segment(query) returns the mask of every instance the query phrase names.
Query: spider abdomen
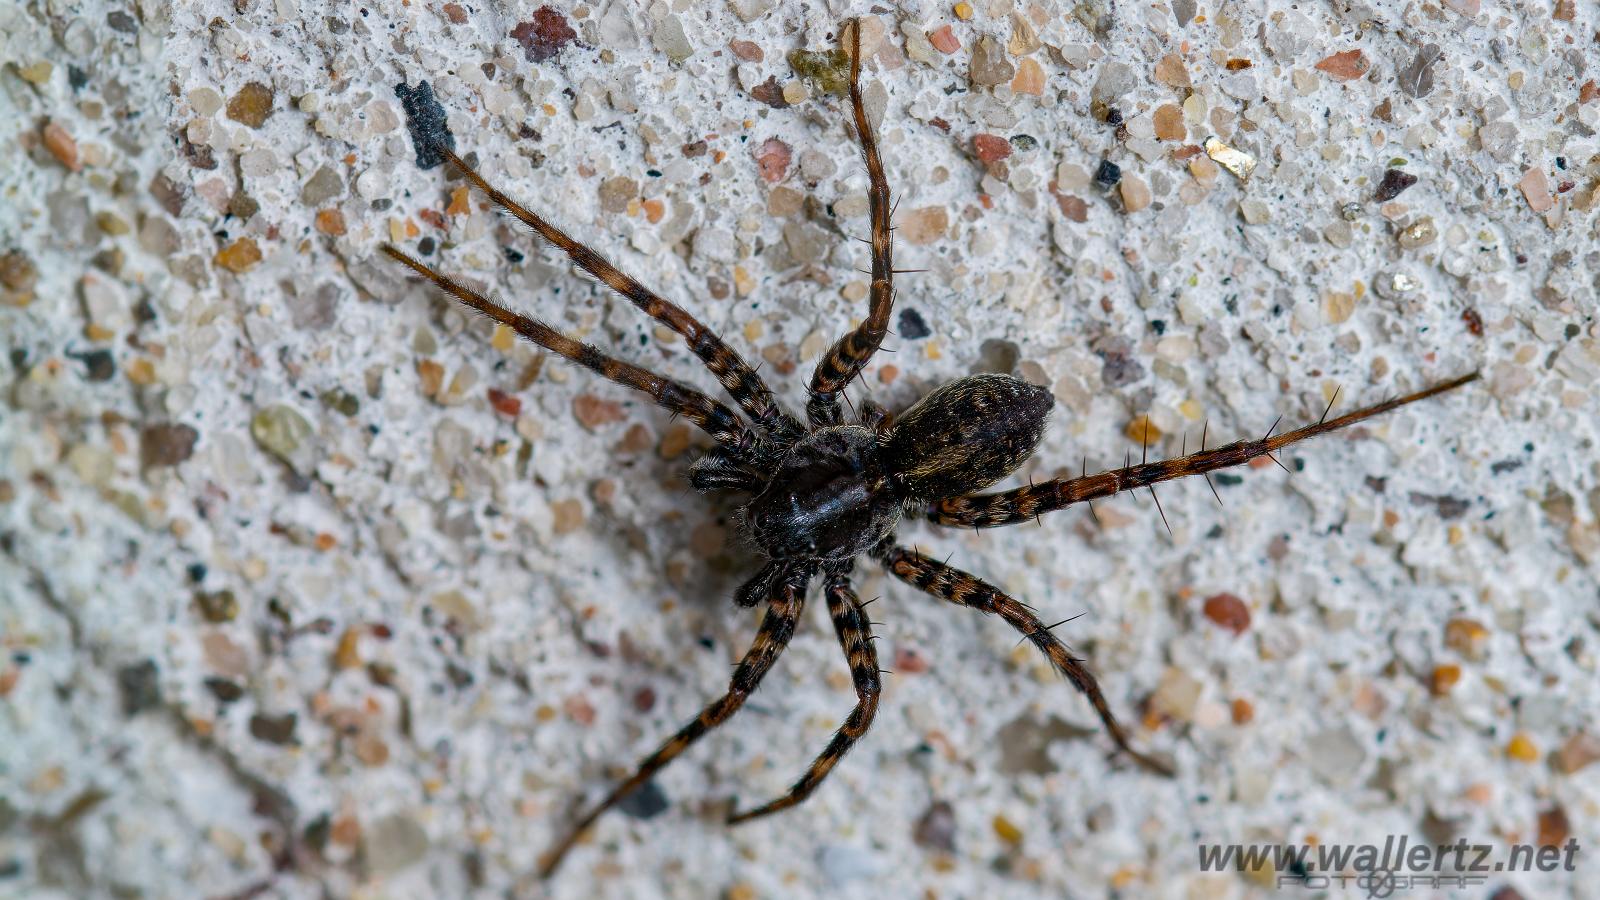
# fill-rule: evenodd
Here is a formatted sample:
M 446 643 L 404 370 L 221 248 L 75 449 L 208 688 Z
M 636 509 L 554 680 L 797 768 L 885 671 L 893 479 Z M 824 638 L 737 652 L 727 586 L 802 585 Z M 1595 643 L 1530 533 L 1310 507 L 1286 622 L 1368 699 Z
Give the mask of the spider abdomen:
M 862 426 L 836 426 L 813 432 L 797 444 L 784 459 L 765 489 L 748 504 L 744 514 L 753 540 L 761 551 L 773 559 L 844 560 L 865 552 L 891 533 L 900 516 L 903 500 L 881 462 L 877 434 Z
M 908 496 L 922 501 L 965 495 L 988 486 L 1011 473 L 1032 455 L 1040 440 L 1054 398 L 1047 390 L 1009 375 L 985 374 L 965 377 L 939 387 L 898 417 L 883 447 L 883 464 L 898 475 Z

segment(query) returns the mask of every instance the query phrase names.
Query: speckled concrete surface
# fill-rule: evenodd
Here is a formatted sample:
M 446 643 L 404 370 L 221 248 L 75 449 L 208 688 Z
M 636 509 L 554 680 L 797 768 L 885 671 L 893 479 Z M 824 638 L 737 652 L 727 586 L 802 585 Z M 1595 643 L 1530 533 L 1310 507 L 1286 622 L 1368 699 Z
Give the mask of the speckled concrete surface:
M 1496 876 L 1460 896 L 1596 896 L 1598 518 L 1600 13 L 1588 2 L 1024 4 L 612 3 L 605 5 L 257 0 L 179 3 L 0 3 L 0 331 L 6 351 L 0 442 L 0 894 L 24 896 L 899 896 L 1244 896 L 1271 893 L 1272 874 L 1200 874 L 1196 842 L 1376 842 L 1389 834 L 1490 843 L 1579 840 L 1579 872 Z M 840 20 L 868 13 L 869 95 L 899 206 L 901 279 L 896 335 L 860 387 L 892 408 L 970 370 L 1012 371 L 1052 388 L 1058 402 L 1044 446 L 1018 479 L 1120 463 L 1146 423 L 1159 453 L 1316 417 L 1337 387 L 1341 409 L 1476 368 L 1485 381 L 1286 454 L 1292 477 L 1269 465 L 1206 485 L 1178 483 L 1161 494 L 1171 534 L 1148 501 L 1125 497 L 981 535 L 908 524 L 901 534 L 1027 599 L 1090 659 L 1139 743 L 1177 759 L 1177 779 L 1147 776 L 1111 756 L 1087 706 L 1004 627 L 920 596 L 862 565 L 890 678 L 875 728 L 808 805 L 731 832 L 719 823 L 730 802 L 776 795 L 801 771 L 854 701 L 833 635 L 817 609 L 748 709 L 659 778 L 660 793 L 604 820 L 551 884 L 531 874 L 579 797 L 592 797 L 721 689 L 757 621 L 727 601 L 752 559 L 728 543 L 727 509 L 686 493 L 680 476 L 699 439 L 625 391 L 555 364 L 404 278 L 375 249 L 390 239 L 629 359 L 712 386 L 683 347 L 488 209 L 442 170 L 418 170 L 393 85 L 430 83 L 459 143 L 493 179 L 709 322 L 774 378 L 791 404 L 822 347 L 865 310 L 865 178 L 838 102 L 797 78 L 786 54 L 827 48 Z

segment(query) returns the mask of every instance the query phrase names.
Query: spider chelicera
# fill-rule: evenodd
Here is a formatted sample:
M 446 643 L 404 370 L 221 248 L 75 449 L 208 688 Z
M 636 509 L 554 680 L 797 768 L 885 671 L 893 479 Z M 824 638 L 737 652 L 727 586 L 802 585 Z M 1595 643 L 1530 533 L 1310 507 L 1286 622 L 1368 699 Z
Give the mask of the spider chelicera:
M 805 423 L 781 407 L 759 375 L 709 328 L 489 184 L 478 172 L 438 141 L 429 146 L 489 199 L 568 255 L 572 262 L 682 337 L 740 408 L 738 413 L 687 384 L 654 373 L 561 334 L 540 321 L 510 311 L 390 245 L 382 250 L 460 301 L 547 350 L 651 397 L 656 404 L 702 428 L 717 445 L 689 467 L 688 481 L 701 492 L 737 492 L 748 496 L 740 511 L 743 529 L 767 563 L 734 594 L 737 605 L 768 607 L 753 643 L 732 675 L 729 689 L 640 763 L 635 773 L 583 814 L 544 860 L 544 873 L 552 872 L 585 829 L 708 732 L 731 717 L 758 686 L 794 634 L 810 583 L 817 578 L 853 677 L 858 703 L 808 770 L 782 797 L 729 816 L 730 825 L 777 812 L 804 801 L 870 727 L 882 685 L 869 622 L 849 579 L 857 557 L 866 554 L 900 579 L 939 599 L 1002 618 L 1036 646 L 1091 704 L 1115 745 L 1148 768 L 1169 773 L 1167 765 L 1133 749 L 1090 671 L 1030 608 L 985 581 L 896 543 L 895 528 L 906 517 L 948 526 L 985 528 L 1031 521 L 1046 512 L 1183 477 L 1243 464 L 1295 443 L 1472 382 L 1476 372 L 1331 419 L 1323 418 L 1298 430 L 1205 450 L 1168 459 L 993 493 L 974 493 L 1008 476 L 1033 454 L 1053 402 L 1047 390 L 1006 374 L 973 375 L 943 385 L 897 416 L 867 400 L 852 423 L 842 414 L 840 397 L 877 351 L 886 336 L 894 295 L 890 190 L 860 90 L 859 26 L 847 31 L 850 105 L 868 176 L 872 259 L 868 317 L 829 348 L 810 377 Z

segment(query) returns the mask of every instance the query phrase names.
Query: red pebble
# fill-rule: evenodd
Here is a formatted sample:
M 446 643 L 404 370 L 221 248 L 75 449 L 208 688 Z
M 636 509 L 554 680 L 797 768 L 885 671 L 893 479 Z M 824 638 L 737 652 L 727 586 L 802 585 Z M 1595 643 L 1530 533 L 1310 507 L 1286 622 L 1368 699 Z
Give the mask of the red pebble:
M 973 144 L 974 150 L 979 160 L 985 163 L 990 163 L 1010 157 L 1012 150 L 1011 144 L 1005 139 L 996 135 L 983 133 L 973 136 Z

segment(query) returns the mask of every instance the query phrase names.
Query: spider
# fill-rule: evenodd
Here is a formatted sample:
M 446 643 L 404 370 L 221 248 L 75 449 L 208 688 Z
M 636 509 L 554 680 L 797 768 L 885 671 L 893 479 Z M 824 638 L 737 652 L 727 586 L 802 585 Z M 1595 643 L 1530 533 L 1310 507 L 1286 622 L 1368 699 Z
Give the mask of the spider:
M 868 556 L 906 583 L 957 606 L 997 615 L 1037 647 L 1091 704 L 1116 748 L 1147 767 L 1170 775 L 1168 765 L 1134 749 L 1089 670 L 1029 607 L 986 581 L 895 542 L 896 525 L 917 517 L 944 526 L 983 528 L 1027 522 L 1055 510 L 1163 482 L 1247 463 L 1293 444 L 1462 386 L 1479 377 L 1472 373 L 1329 420 L 1332 402 L 1317 422 L 1283 433 L 1205 450 L 1173 458 L 991 493 L 977 493 L 1012 473 L 1034 453 L 1054 401 L 1047 390 L 1006 374 L 973 375 L 942 385 L 897 416 L 868 399 L 851 422 L 841 410 L 840 397 L 883 344 L 895 298 L 890 189 L 863 100 L 858 26 L 844 29 L 849 56 L 848 102 L 869 179 L 871 274 L 868 317 L 829 348 L 810 377 L 804 423 L 780 406 L 761 377 L 708 327 L 496 188 L 439 140 L 418 147 L 436 152 L 501 209 L 527 225 L 583 269 L 681 337 L 734 401 L 739 412 L 684 383 L 620 360 L 494 302 L 391 245 L 382 251 L 465 304 L 541 347 L 621 385 L 643 392 L 659 406 L 705 430 L 716 446 L 689 466 L 688 481 L 700 492 L 736 492 L 746 497 L 739 513 L 743 531 L 766 561 L 735 593 L 739 607 L 767 606 L 757 636 L 732 675 L 729 688 L 640 763 L 635 772 L 584 813 L 543 860 L 543 874 L 551 874 L 588 826 L 738 710 L 774 665 L 798 625 L 810 583 L 817 579 L 852 675 L 857 704 L 803 776 L 778 799 L 729 815 L 729 824 L 745 822 L 795 806 L 810 796 L 874 721 L 882 685 L 871 625 L 850 580 L 857 557 Z

